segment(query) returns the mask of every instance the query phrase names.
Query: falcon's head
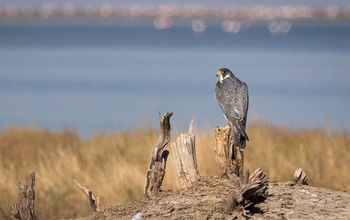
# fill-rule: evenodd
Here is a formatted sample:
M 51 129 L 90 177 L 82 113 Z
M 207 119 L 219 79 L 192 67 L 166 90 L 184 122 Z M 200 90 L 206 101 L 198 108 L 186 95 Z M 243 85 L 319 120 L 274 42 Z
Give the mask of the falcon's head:
M 221 82 L 225 79 L 231 76 L 232 75 L 234 74 L 227 68 L 220 68 L 218 71 L 216 77 L 217 75 L 220 79 L 220 83 Z

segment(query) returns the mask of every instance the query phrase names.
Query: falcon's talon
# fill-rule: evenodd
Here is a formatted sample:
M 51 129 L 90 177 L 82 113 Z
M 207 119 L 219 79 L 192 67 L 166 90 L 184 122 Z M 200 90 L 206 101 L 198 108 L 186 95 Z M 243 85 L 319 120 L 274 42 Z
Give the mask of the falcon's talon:
M 229 125 L 226 126 L 222 129 L 227 129 L 225 130 L 230 129 L 231 129 L 231 126 Z

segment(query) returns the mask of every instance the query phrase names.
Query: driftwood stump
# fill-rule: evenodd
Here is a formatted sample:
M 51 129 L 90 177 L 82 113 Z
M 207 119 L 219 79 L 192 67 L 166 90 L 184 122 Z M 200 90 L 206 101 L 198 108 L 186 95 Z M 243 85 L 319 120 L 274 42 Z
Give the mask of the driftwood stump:
M 291 185 L 295 185 L 297 184 L 304 185 L 308 185 L 308 179 L 306 174 L 301 168 L 297 168 L 294 173 Z
M 195 182 L 199 177 L 198 167 L 196 158 L 195 143 L 195 137 L 192 132 L 193 124 L 193 120 L 192 120 L 189 127 L 188 133 L 183 133 L 177 138 L 175 142 L 172 143 L 172 148 L 174 160 L 177 176 L 178 181 L 181 188 L 187 188 L 191 186 L 193 182 Z
M 165 174 L 166 164 L 169 153 L 169 151 L 165 149 L 169 142 L 171 137 L 170 132 L 170 117 L 174 114 L 171 112 L 165 113 L 162 119 L 161 114 L 159 111 L 160 130 L 160 134 L 158 138 L 154 148 L 152 152 L 150 164 L 149 168 L 146 175 L 146 182 L 144 192 L 144 197 L 149 198 L 155 196 L 160 190 L 161 185 Z
M 253 209 L 254 205 L 265 201 L 268 195 L 268 181 L 266 176 L 261 168 L 254 171 L 254 172 L 251 176 L 248 170 L 245 177 L 229 176 L 234 181 L 236 188 L 228 195 L 227 202 L 226 213 L 230 213 L 233 211 L 242 211 L 245 215 L 252 207 Z
M 20 204 L 12 203 L 12 207 L 11 214 L 12 214 L 14 218 L 21 220 L 37 220 L 37 218 L 35 214 L 35 189 L 34 191 L 35 185 L 35 172 L 31 172 L 30 177 L 29 184 L 25 185 L 24 186 L 21 182 L 17 182 L 17 186 L 22 190 L 23 196 L 22 200 Z
M 94 211 L 95 212 L 101 211 L 99 196 L 95 197 L 97 198 L 95 199 L 94 195 L 93 195 L 91 190 L 85 187 L 75 180 L 72 181 L 80 188 L 83 193 L 87 195 L 88 199 L 89 199 L 90 205 Z
M 227 126 L 228 127 L 218 127 L 215 129 L 216 149 L 215 148 L 216 156 L 216 160 L 218 176 L 222 178 L 224 177 L 228 177 L 228 175 L 235 175 L 239 177 L 243 177 L 244 152 L 240 149 L 234 145 L 233 136 L 231 127 Z

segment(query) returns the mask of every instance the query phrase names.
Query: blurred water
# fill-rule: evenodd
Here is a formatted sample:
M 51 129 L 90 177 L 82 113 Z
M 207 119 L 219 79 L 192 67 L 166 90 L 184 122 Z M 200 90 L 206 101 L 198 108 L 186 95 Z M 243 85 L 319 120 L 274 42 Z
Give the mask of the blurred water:
M 174 111 L 173 124 L 179 128 L 185 127 L 193 117 L 197 124 L 214 126 L 224 124 L 224 119 L 214 99 L 214 87 L 217 80 L 215 76 L 217 69 L 224 66 L 229 67 L 240 79 L 248 84 L 250 95 L 250 116 L 254 115 L 283 125 L 306 126 L 315 126 L 327 123 L 333 129 L 350 129 L 350 24 L 345 23 L 319 24 L 294 24 L 287 34 L 270 34 L 265 25 L 253 25 L 245 28 L 235 35 L 224 32 L 218 24 L 210 24 L 203 33 L 194 33 L 189 25 L 178 24 L 166 30 L 155 30 L 151 24 L 128 25 L 124 24 L 105 25 L 97 24 L 55 24 L 11 23 L 1 22 L 0 30 L 0 126 L 6 126 L 10 124 L 36 124 L 58 130 L 63 126 L 76 127 L 83 136 L 95 131 L 116 129 L 133 126 L 139 123 L 144 123 L 146 116 L 151 115 L 155 124 L 157 119 L 156 111 Z

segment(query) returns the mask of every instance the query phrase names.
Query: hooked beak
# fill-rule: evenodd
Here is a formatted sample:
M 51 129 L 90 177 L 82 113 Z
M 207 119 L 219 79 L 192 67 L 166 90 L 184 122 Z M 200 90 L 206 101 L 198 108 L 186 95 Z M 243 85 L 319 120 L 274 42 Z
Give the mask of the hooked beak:
M 216 75 L 218 77 L 222 76 L 222 71 L 218 71 Z

